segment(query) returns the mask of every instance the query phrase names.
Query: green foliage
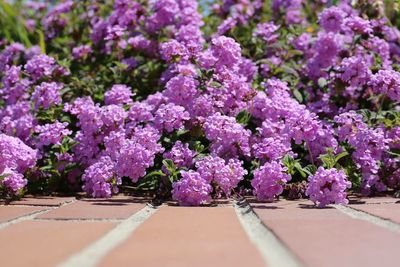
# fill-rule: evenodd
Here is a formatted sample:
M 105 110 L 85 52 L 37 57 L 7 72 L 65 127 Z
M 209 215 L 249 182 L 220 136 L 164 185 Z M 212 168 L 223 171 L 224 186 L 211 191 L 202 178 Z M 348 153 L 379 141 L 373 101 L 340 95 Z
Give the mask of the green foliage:
M 0 0 L 0 38 L 6 38 L 10 42 L 20 42 L 26 46 L 26 47 L 30 47 L 32 45 L 29 34 L 25 26 L 25 23 L 22 17 L 19 13 L 19 9 L 21 5 L 18 1 L 13 5 L 8 3 L 4 0 Z
M 286 155 L 282 160 L 283 165 L 288 169 L 287 173 L 291 175 L 293 179 L 293 181 L 301 181 L 305 180 L 308 176 L 313 174 L 317 168 L 313 165 L 309 165 L 305 167 L 302 167 L 300 159 L 293 159 L 293 157 Z
M 340 160 L 345 157 L 349 155 L 350 154 L 346 151 L 344 151 L 336 155 L 334 154 L 332 149 L 327 149 L 327 153 L 319 156 L 319 158 L 322 162 L 323 163 L 323 167 L 327 169 L 334 168 L 339 168 L 341 167 L 339 163 Z
M 241 110 L 243 111 L 240 111 L 236 117 L 236 121 L 241 124 L 245 126 L 247 125 L 251 118 L 251 117 L 250 113 L 246 110 Z

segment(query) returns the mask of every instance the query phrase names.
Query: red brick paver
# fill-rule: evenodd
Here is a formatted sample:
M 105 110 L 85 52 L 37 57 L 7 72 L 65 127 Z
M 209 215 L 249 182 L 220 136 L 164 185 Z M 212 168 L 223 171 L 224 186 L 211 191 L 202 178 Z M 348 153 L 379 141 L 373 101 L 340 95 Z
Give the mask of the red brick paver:
M 398 203 L 384 203 L 380 204 L 360 205 L 351 205 L 352 208 L 363 211 L 376 216 L 386 219 L 391 220 L 395 222 L 400 223 L 400 200 L 397 199 Z
M 38 266 L 43 267 L 56 265 L 67 258 L 74 253 L 79 251 L 103 235 L 115 225 L 109 222 L 75 222 L 53 221 L 27 221 L 12 225 L 4 229 L 0 230 L 0 241 L 1 247 L 0 252 L 1 266 L 15 267 L 20 266 Z
M 215 266 L 221 267 L 248 266 L 265 266 L 257 250 L 250 242 L 239 222 L 233 207 L 212 207 L 196 208 L 174 207 L 162 207 L 136 230 L 127 241 L 112 251 L 102 262 L 101 266 L 139 266 L 143 267 L 152 266 L 194 267 Z
M 284 201 L 278 203 L 260 204 L 252 204 L 254 210 L 265 224 L 308 266 L 314 267 L 361 266 L 365 267 L 369 266 L 373 267 L 380 266 L 391 266 L 398 261 L 398 246 L 400 243 L 400 235 L 365 221 L 354 219 L 333 208 L 321 209 L 312 208 L 311 202 L 303 203 Z
M 123 219 L 127 218 L 145 206 L 146 200 L 142 199 L 138 199 L 130 197 L 116 197 L 111 199 L 87 199 L 79 200 L 73 203 L 59 208 L 51 211 L 38 217 L 42 219 Z
M 27 215 L 43 210 L 43 208 L 37 207 L 23 207 L 5 206 L 0 206 L 0 222 L 4 222 L 12 220 L 22 216 Z
M 76 199 L 73 197 L 60 197 L 42 196 L 39 196 L 35 197 L 25 197 L 20 200 L 11 202 L 10 205 L 20 205 L 39 206 L 59 206 L 66 203 L 71 202 Z
M 387 196 L 379 197 L 365 197 L 359 198 L 350 196 L 350 205 L 367 204 L 387 204 L 392 203 L 392 204 L 400 201 L 400 199 L 398 198 L 391 197 Z

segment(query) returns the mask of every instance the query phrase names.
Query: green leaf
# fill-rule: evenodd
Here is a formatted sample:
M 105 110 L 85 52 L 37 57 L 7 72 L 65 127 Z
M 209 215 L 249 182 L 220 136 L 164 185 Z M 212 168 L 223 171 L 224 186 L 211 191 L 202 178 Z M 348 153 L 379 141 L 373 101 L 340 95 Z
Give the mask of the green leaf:
M 147 178 L 148 178 L 156 176 L 166 176 L 166 174 L 160 170 L 155 170 L 157 171 L 153 171 L 149 173 L 144 177 Z
M 212 81 L 209 85 L 212 87 L 217 88 L 222 88 L 222 84 L 216 81 Z
M 339 160 L 347 156 L 348 155 L 350 154 L 346 151 L 344 151 L 335 156 L 335 163 L 338 163 Z
M 296 99 L 299 103 L 302 103 L 303 101 L 304 100 L 302 95 L 299 90 L 295 89 L 293 90 L 293 94 Z
M 317 168 L 316 166 L 311 164 L 312 165 L 308 165 L 303 168 L 303 171 L 307 173 L 309 176 L 314 174 L 316 172 Z
M 0 175 L 0 181 L 4 179 L 5 178 L 11 174 L 6 174 L 8 173 Z
M 46 50 L 45 39 L 43 32 L 41 30 L 37 29 L 36 31 L 39 37 L 39 45 L 41 49 L 41 52 L 44 54 L 46 54 Z
M 306 171 L 305 173 L 302 167 L 299 162 L 296 162 L 294 165 L 295 169 L 300 173 L 303 178 L 307 177 Z
M 241 124 L 243 125 L 247 125 L 251 117 L 250 113 L 246 110 L 241 110 L 243 111 L 240 111 L 236 117 L 236 121 Z
M 170 174 L 174 174 L 176 171 L 176 167 L 173 162 L 172 160 L 168 159 L 164 159 L 162 162 L 165 167 L 166 167 Z

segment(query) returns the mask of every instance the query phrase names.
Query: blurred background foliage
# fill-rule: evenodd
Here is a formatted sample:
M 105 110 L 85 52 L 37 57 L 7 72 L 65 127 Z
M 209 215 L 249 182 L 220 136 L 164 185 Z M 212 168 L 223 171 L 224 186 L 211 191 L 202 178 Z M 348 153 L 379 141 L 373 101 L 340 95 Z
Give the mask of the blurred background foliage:
M 26 25 L 23 14 L 24 11 L 22 7 L 23 0 L 14 0 L 12 1 L 0 0 L 0 41 L 5 40 L 10 43 L 15 42 L 23 43 L 22 44 L 27 47 L 31 47 L 33 45 L 40 45 L 43 51 L 46 51 L 46 44 L 44 38 L 43 31 L 39 28 L 36 27 L 35 31 L 30 31 Z M 394 26 L 400 27 L 400 0 L 352 0 L 353 5 L 365 6 L 371 4 L 376 7 L 376 11 L 387 17 Z M 219 20 L 212 23 L 215 19 L 211 11 L 213 4 L 221 2 L 217 0 L 199 0 L 201 12 L 205 15 L 205 18 L 207 27 L 217 26 L 219 21 Z M 263 15 L 266 20 L 269 16 L 270 0 L 265 0 L 264 3 Z M 59 1 L 47 1 L 49 6 Z M 330 0 L 331 4 L 336 4 L 339 0 Z M 205 32 L 211 32 L 215 29 L 205 29 Z M 303 2 L 306 6 L 309 0 Z M 105 3 L 109 1 L 101 1 Z

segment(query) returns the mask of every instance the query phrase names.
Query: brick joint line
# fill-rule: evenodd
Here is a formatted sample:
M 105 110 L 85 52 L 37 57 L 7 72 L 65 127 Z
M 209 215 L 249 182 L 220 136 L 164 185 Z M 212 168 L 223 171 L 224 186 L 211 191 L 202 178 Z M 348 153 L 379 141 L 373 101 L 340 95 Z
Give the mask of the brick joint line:
M 61 267 L 73 267 L 77 266 L 82 267 L 89 267 L 96 266 L 110 251 L 129 238 L 130 235 L 144 222 L 153 214 L 157 211 L 157 208 L 150 205 L 148 205 L 121 222 L 111 230 L 99 239 L 84 249 L 69 258 L 58 266 Z
M 13 219 L 0 223 L 0 229 L 2 229 L 14 224 L 25 221 L 31 220 L 35 220 L 36 217 L 40 215 L 44 214 L 52 210 L 54 210 L 60 208 L 60 207 L 68 205 L 76 201 L 74 200 L 60 204 L 59 206 L 43 206 L 44 210 L 40 210 L 29 213 L 25 215 L 19 216 Z M 19 207 L 17 206 L 10 206 L 13 207 Z M 42 207 L 40 206 L 34 206 L 35 207 Z M 32 206 L 30 206 L 30 207 L 34 207 Z
M 286 246 L 260 219 L 246 200 L 235 202 L 235 210 L 239 219 L 239 220 L 252 243 L 256 246 L 265 262 L 270 267 L 304 267 L 301 262 Z
M 122 222 L 123 220 L 124 219 L 112 218 L 34 218 L 35 221 L 55 221 L 74 222 Z
M 8 205 L 7 206 L 18 207 L 30 207 L 47 208 L 58 208 L 65 205 L 70 204 L 77 201 L 75 200 L 77 199 L 72 199 L 74 200 L 69 200 L 59 204 L 24 204 L 16 204 Z M 1 206 L 5 206 L 7 205 L 1 205 Z
M 382 218 L 380 217 L 355 208 L 350 207 L 341 205 L 331 205 L 334 207 L 338 210 L 347 215 L 355 219 L 363 220 L 384 228 L 392 231 L 398 233 L 400 233 L 400 224 L 399 224 L 388 219 Z

